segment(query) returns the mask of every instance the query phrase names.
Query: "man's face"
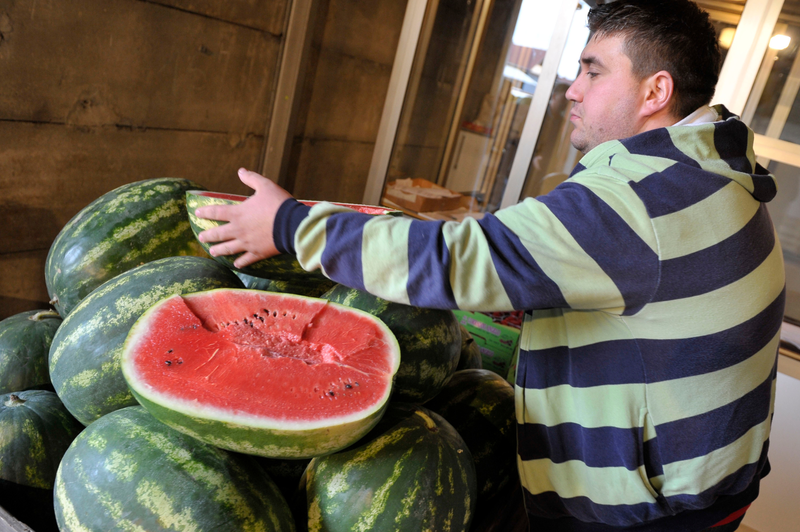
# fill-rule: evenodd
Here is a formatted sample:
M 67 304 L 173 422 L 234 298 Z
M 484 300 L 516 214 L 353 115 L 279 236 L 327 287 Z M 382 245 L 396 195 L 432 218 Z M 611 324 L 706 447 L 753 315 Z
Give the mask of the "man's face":
M 640 81 L 633 76 L 631 61 L 623 51 L 623 37 L 611 36 L 592 37 L 582 53 L 580 74 L 567 91 L 565 96 L 573 102 L 570 119 L 574 126 L 571 136 L 571 144 L 584 154 L 605 141 L 626 138 L 639 132 L 642 122 L 638 112 L 641 101 Z

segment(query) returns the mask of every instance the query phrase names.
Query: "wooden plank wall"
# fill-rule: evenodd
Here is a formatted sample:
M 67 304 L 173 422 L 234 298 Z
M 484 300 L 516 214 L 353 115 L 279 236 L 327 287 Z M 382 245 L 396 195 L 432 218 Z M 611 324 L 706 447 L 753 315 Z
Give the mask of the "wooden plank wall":
M 259 168 L 268 127 L 289 0 L 4 0 L 0 5 L 0 319 L 31 308 L 45 308 L 48 299 L 43 278 L 43 265 L 49 246 L 60 229 L 79 210 L 105 192 L 129 182 L 163 176 L 190 178 L 213 190 L 246 193 L 236 177 L 237 167 Z
M 320 0 L 320 9 L 301 111 L 294 139 L 287 186 L 298 198 L 350 202 L 362 202 L 374 147 L 405 12 L 407 0 Z

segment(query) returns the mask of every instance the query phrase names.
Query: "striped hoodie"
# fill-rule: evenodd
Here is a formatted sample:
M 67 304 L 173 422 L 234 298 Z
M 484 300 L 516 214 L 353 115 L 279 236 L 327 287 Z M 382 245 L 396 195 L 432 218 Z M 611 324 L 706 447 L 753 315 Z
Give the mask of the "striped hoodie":
M 601 144 L 583 157 L 568 180 L 545 196 L 529 199 L 485 217 L 457 223 L 368 216 L 325 203 L 310 207 L 288 199 L 279 210 L 273 231 L 279 251 L 295 254 L 306 270 L 320 269 L 333 280 L 397 302 L 424 307 L 493 311 L 525 309 L 515 389 L 518 430 L 518 465 L 532 530 L 543 531 L 651 531 L 702 530 L 748 504 L 757 497 L 759 480 L 769 471 L 767 452 L 775 388 L 777 350 L 784 306 L 785 282 L 782 254 L 765 204 L 776 195 L 775 179 L 755 162 L 750 129 L 720 106 L 723 120 L 699 125 L 676 125 Z

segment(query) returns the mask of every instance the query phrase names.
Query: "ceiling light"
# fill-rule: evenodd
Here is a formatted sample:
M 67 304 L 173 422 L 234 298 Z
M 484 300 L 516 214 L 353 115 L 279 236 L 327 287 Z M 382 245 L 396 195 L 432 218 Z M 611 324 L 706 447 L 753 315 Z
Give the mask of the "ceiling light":
M 788 35 L 777 34 L 772 37 L 769 42 L 769 48 L 776 50 L 781 50 L 785 49 L 789 46 L 791 39 Z
M 722 29 L 720 33 L 718 38 L 720 47 L 727 49 L 729 48 L 733 40 L 736 29 L 732 27 L 727 27 Z

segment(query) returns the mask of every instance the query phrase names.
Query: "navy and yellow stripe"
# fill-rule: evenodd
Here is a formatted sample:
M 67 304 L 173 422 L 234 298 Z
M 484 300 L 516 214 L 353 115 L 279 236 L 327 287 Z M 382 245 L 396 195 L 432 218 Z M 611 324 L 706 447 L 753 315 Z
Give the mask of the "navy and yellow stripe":
M 518 432 L 518 465 L 532 526 L 538 530 L 701 530 L 746 506 L 757 496 L 759 479 L 769 471 L 767 453 L 775 391 L 777 350 L 786 295 L 782 253 L 765 203 L 776 195 L 775 179 L 755 162 L 750 129 L 719 107 L 721 122 L 659 129 L 598 146 L 583 158 L 567 181 L 547 195 L 465 222 L 432 222 L 344 213 L 329 204 L 318 204 L 302 216 L 280 216 L 275 225 L 276 239 L 308 269 L 320 268 L 332 279 L 390 300 L 420 306 L 492 311 L 526 309 L 515 385 Z

